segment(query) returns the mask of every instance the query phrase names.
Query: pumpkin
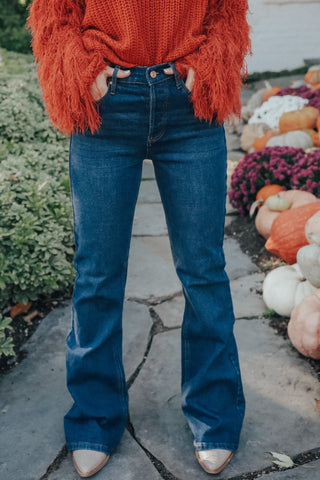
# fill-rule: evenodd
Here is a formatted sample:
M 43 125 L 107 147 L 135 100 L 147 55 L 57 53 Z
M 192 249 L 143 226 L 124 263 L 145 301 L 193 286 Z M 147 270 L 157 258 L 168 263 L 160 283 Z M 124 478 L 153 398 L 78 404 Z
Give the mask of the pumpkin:
M 270 97 L 276 94 L 280 91 L 281 91 L 281 87 L 277 86 L 273 86 L 264 92 L 262 96 L 262 102 L 263 102 L 267 101 Z
M 275 184 L 269 184 L 271 185 L 266 185 L 259 190 L 256 195 L 256 200 L 261 200 L 266 201 L 269 196 L 274 195 L 281 191 L 283 187 L 279 185 Z
M 270 129 L 270 127 L 265 123 L 255 123 L 253 124 L 248 124 L 243 127 L 242 133 L 240 139 L 241 148 L 245 151 L 249 151 L 253 146 L 256 139 L 263 136 L 266 131 Z
M 314 242 L 314 240 L 311 236 L 319 236 L 320 232 L 320 212 L 317 212 L 311 217 L 309 219 L 306 223 L 305 228 L 305 235 L 307 240 L 310 244 Z
M 304 78 L 306 83 L 315 84 L 320 83 L 320 70 L 311 70 L 306 73 Z
M 302 273 L 307 280 L 315 287 L 320 288 L 320 246 L 315 243 L 304 246 L 297 251 L 297 263 L 298 263 Z
M 320 290 L 316 290 L 315 292 L 303 299 L 301 303 L 293 309 L 288 326 L 288 335 L 294 347 L 303 355 L 315 359 L 320 359 Z
M 273 310 L 280 315 L 289 317 L 293 308 L 301 302 L 304 297 L 311 294 L 316 289 L 307 281 L 306 281 L 300 269 L 298 264 L 297 264 L 278 267 L 267 274 L 263 283 L 263 299 L 267 307 Z
M 278 129 L 270 129 L 266 131 L 263 136 L 260 137 L 255 140 L 253 146 L 254 150 L 257 151 L 261 150 L 267 145 L 269 140 L 273 137 L 278 135 L 280 133 Z
M 316 122 L 316 127 L 319 132 L 320 130 L 320 116 L 319 116 Z
M 270 237 L 272 225 L 274 221 L 280 213 L 279 211 L 273 211 L 268 208 L 267 205 L 263 205 L 259 210 L 256 216 L 255 221 L 255 225 L 257 230 L 266 240 Z M 298 190 L 293 190 L 283 191 L 283 190 L 278 192 L 279 196 L 285 198 L 289 200 L 291 205 L 291 209 L 296 208 L 303 205 L 318 201 L 316 197 L 311 193 Z M 259 194 L 258 191 L 257 198 Z
M 270 196 L 269 196 L 266 201 L 266 205 L 270 210 L 275 211 L 282 211 L 286 210 L 291 207 L 290 206 L 291 204 L 289 199 L 285 197 L 282 197 L 278 194 Z
M 313 146 L 316 147 L 320 147 L 320 132 L 314 131 L 312 135 L 311 134 L 311 139 L 313 143 Z
M 274 221 L 271 228 L 271 233 L 265 245 L 268 251 L 279 256 L 281 258 L 288 264 L 292 264 L 296 262 L 296 256 L 299 249 L 308 243 L 304 233 L 307 220 L 320 209 L 320 201 L 315 202 L 281 212 Z
M 279 120 L 279 128 L 281 133 L 285 133 L 289 131 L 296 130 L 301 130 L 306 128 L 311 129 L 315 127 L 317 119 L 319 115 L 319 110 L 314 107 L 308 106 L 297 110 L 286 112 L 282 114 Z
M 287 146 L 295 148 L 301 148 L 305 149 L 309 148 L 313 146 L 313 139 L 307 133 L 300 130 L 294 130 L 283 134 L 270 137 L 266 144 L 267 147 L 276 146 Z M 311 131 L 315 133 L 317 132 Z

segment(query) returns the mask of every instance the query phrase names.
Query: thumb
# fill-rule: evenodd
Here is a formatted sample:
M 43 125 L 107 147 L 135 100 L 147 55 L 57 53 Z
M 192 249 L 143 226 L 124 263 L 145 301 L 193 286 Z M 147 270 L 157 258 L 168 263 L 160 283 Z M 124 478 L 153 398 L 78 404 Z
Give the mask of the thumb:
M 119 69 L 117 73 L 117 77 L 121 77 L 122 78 L 129 76 L 131 74 L 131 70 L 130 69 L 126 70 L 123 70 Z

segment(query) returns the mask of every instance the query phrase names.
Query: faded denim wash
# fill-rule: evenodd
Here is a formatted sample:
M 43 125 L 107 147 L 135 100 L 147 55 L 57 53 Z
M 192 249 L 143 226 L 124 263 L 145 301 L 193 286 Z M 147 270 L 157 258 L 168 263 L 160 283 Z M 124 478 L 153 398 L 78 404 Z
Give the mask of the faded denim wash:
M 224 125 L 195 118 L 189 91 L 172 62 L 149 66 L 135 66 L 127 78 L 116 78 L 117 70 L 124 67 L 113 64 L 115 69 L 106 94 L 99 102 L 102 125 L 97 133 L 72 134 L 69 159 L 76 253 L 74 263 L 77 272 L 74 287 L 72 307 L 72 327 L 67 339 L 67 385 L 75 403 L 65 417 L 65 430 L 67 445 L 70 450 L 84 448 L 111 453 L 123 435 L 128 417 L 128 393 L 122 360 L 122 317 L 128 260 L 134 213 L 142 174 L 143 159 L 148 158 L 153 161 L 156 180 L 163 204 L 175 269 L 181 282 L 185 303 L 181 336 L 182 367 L 181 390 L 182 409 L 194 436 L 194 447 L 199 450 L 213 448 L 237 449 L 244 416 L 245 405 L 236 344 L 233 332 L 234 316 L 229 281 L 226 273 L 223 246 L 226 192 L 226 143 Z M 173 66 L 174 75 L 164 74 L 163 68 Z

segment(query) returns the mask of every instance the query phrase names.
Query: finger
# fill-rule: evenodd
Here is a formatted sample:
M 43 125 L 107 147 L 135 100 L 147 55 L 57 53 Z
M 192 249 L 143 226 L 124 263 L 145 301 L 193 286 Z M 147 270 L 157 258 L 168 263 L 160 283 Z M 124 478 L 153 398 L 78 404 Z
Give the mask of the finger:
M 172 67 L 168 67 L 163 70 L 165 74 L 174 74 L 173 68 Z

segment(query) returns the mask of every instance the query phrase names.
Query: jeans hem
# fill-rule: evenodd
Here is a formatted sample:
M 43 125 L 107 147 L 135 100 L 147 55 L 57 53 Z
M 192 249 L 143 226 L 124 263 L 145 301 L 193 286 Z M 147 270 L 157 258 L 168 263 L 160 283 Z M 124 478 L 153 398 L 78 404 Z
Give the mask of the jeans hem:
M 87 442 L 67 442 L 67 449 L 70 451 L 80 449 L 92 450 L 102 452 L 107 454 L 107 455 L 111 454 L 111 453 L 113 449 L 105 445 L 99 443 Z
M 193 444 L 196 450 L 220 449 L 224 449 L 232 451 L 236 451 L 238 448 L 238 444 L 236 443 L 226 443 L 206 442 L 198 442 L 194 441 Z

